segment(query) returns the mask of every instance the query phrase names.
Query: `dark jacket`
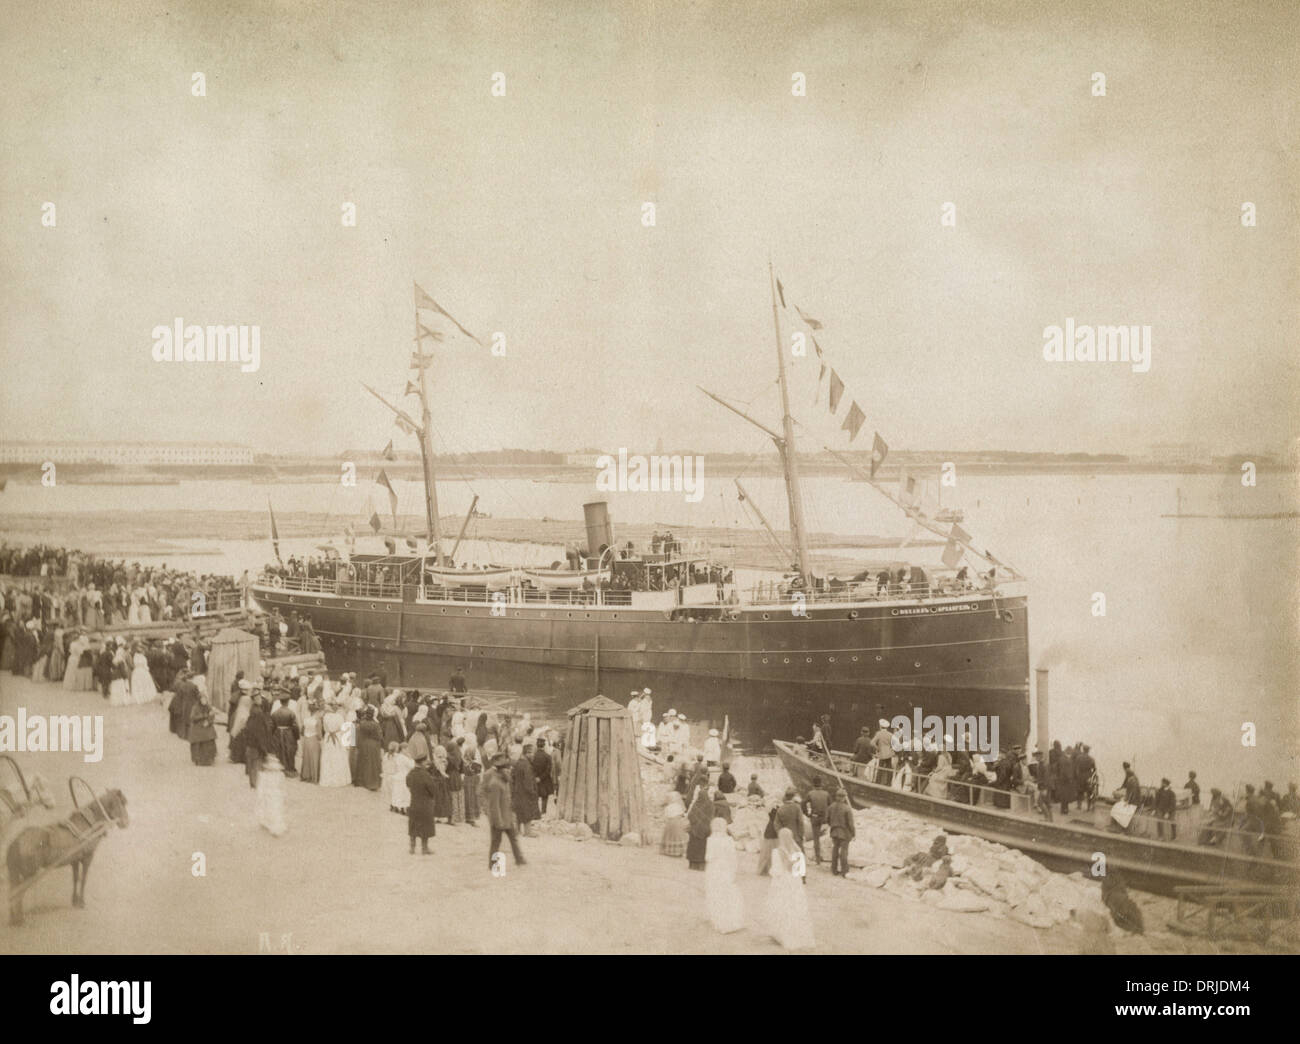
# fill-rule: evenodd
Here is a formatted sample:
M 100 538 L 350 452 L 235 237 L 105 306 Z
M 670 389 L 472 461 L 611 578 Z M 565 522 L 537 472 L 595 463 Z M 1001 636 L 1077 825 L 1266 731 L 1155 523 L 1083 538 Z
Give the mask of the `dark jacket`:
M 408 811 L 408 835 L 413 838 L 417 837 L 426 838 L 435 834 L 436 792 L 434 781 L 426 767 L 418 765 L 407 773 L 406 783 L 411 795 Z
M 517 823 L 511 800 L 511 785 L 498 769 L 485 770 L 480 787 L 480 798 L 481 806 L 493 828 L 507 830 L 516 828 Z
M 855 837 L 856 831 L 851 808 L 847 802 L 835 801 L 830 805 L 827 813 L 830 836 L 834 839 L 851 839 Z
M 526 823 L 538 818 L 537 783 L 532 764 L 527 758 L 521 756 L 513 765 L 511 772 L 511 793 L 516 819 L 522 823 Z
M 805 811 L 810 817 L 817 816 L 825 821 L 832 796 L 824 789 L 817 787 L 808 792 L 805 799 Z
M 777 810 L 776 824 L 778 832 L 781 828 L 789 828 L 792 832 L 796 843 L 802 846 L 803 842 L 802 815 L 799 805 L 792 799 L 784 802 Z

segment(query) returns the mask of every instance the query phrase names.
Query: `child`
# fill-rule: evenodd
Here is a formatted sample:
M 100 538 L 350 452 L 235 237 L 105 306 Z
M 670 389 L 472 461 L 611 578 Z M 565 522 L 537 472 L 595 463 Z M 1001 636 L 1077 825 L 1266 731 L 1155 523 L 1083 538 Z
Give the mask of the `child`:
M 747 796 L 756 796 L 762 799 L 765 795 L 764 791 L 758 782 L 758 776 L 756 773 L 751 775 L 747 790 Z
M 406 784 L 406 776 L 414 766 L 414 761 L 401 749 L 396 741 L 390 741 L 383 759 L 382 780 L 383 791 L 388 795 L 390 811 L 399 814 L 406 815 L 409 807 L 410 799 L 410 791 Z

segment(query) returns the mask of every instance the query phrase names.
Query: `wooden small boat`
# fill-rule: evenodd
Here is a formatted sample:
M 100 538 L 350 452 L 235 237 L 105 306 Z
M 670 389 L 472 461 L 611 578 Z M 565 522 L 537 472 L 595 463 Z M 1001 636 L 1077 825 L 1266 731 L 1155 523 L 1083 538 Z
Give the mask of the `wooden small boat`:
M 795 785 L 805 792 L 816 778 L 840 781 L 854 808 L 885 807 L 912 813 L 954 833 L 974 835 L 1023 851 L 1054 869 L 1090 873 L 1103 854 L 1107 869 L 1120 869 L 1134 886 L 1168 894 L 1178 885 L 1278 885 L 1300 890 L 1300 860 L 1295 836 L 1280 838 L 1283 860 L 1222 847 L 1198 845 L 1192 830 L 1184 826 L 1178 841 L 1165 841 L 1120 831 L 1105 824 L 1110 812 L 1102 806 L 1096 811 L 1072 813 L 1049 822 L 1033 809 L 1030 796 L 948 780 L 948 785 L 959 794 L 968 790 L 980 791 L 977 804 L 917 793 L 867 781 L 855 773 L 865 767 L 854 763 L 849 754 L 833 751 L 834 765 L 823 755 L 811 755 L 802 744 L 774 741 L 779 757 Z M 1010 808 L 994 807 L 995 798 L 1006 799 Z

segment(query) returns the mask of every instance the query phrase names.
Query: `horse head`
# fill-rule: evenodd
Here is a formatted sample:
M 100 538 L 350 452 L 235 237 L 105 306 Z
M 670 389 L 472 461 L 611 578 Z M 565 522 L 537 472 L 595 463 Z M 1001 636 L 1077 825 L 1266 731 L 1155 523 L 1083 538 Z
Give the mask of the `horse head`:
M 100 801 L 108 815 L 119 828 L 125 829 L 129 822 L 126 799 L 123 793 L 117 789 L 111 789 L 101 796 Z

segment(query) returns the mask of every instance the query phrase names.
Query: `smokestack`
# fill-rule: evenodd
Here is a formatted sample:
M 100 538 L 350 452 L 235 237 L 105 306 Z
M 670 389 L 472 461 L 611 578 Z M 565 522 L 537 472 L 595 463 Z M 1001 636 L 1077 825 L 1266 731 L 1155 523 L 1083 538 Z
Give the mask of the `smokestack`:
M 587 538 L 587 554 L 597 560 L 605 548 L 612 547 L 614 542 L 612 523 L 609 517 L 607 503 L 602 501 L 583 504 Z
M 1049 713 L 1049 697 L 1048 668 L 1037 668 L 1035 672 L 1036 678 L 1036 745 L 1045 755 L 1050 748 Z

